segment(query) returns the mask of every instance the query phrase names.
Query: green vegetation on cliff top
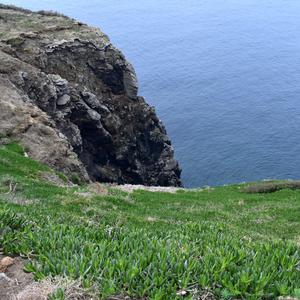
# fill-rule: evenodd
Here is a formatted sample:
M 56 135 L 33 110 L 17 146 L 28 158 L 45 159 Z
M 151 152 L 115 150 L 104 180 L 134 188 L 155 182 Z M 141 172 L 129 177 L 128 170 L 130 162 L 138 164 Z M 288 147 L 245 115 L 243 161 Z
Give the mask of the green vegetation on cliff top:
M 204 295 L 210 295 L 211 299 L 275 299 L 280 296 L 300 296 L 300 190 L 285 189 L 269 194 L 243 193 L 243 184 L 191 191 L 181 191 L 174 194 L 140 191 L 130 194 L 109 188 L 108 194 L 98 195 L 92 192 L 88 186 L 60 186 L 54 184 L 53 178 L 65 179 L 46 167 L 25 157 L 22 148 L 15 144 L 0 146 L 0 246 L 6 254 L 27 256 L 29 260 L 25 270 L 33 272 L 37 281 L 47 277 L 61 276 L 80 280 L 86 289 L 96 285 L 99 298 L 104 299 L 113 295 L 126 295 L 135 299 L 204 299 Z M 63 292 L 59 291 L 52 298 L 63 299 Z

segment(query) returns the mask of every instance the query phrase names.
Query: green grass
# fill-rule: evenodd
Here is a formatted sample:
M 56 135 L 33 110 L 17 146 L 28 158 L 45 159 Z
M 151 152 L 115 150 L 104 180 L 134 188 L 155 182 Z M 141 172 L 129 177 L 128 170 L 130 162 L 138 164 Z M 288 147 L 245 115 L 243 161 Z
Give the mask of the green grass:
M 197 191 L 184 191 L 173 194 L 140 191 L 130 194 L 111 189 L 107 196 L 87 194 L 88 186 L 62 187 L 51 185 L 42 179 L 41 172 L 53 172 L 48 168 L 23 156 L 23 150 L 16 143 L 0 147 L 0 245 L 7 254 L 23 255 L 30 258 L 30 263 L 26 266 L 26 270 L 34 273 L 37 280 L 50 276 L 63 276 L 81 281 L 86 288 L 96 285 L 100 299 L 104 299 L 112 295 L 125 295 L 139 299 L 183 299 L 177 292 L 186 291 L 185 299 L 201 299 L 202 295 L 210 291 L 216 299 L 275 299 L 279 296 L 299 296 L 300 280 L 300 191 L 285 189 L 273 193 L 263 194 L 245 194 L 243 185 L 237 185 L 205 189 Z M 9 193 L 12 185 L 16 187 L 15 191 Z

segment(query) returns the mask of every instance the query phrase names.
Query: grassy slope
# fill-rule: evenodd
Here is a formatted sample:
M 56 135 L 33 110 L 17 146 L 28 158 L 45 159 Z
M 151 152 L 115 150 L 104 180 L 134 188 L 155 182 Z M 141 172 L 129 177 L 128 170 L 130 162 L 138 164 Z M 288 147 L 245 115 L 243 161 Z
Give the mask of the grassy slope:
M 201 191 L 179 192 L 175 195 L 164 193 L 154 193 L 139 191 L 132 194 L 111 190 L 109 195 L 104 196 L 84 194 L 89 187 L 60 187 L 52 185 L 43 180 L 41 174 L 53 172 L 50 169 L 24 157 L 21 148 L 14 144 L 0 147 L 0 245 L 6 253 L 26 255 L 33 260 L 27 267 L 28 271 L 34 272 L 36 279 L 58 275 L 81 280 L 85 288 L 97 284 L 100 297 L 104 299 L 110 295 L 127 295 L 138 298 L 161 299 L 180 299 L 176 292 L 184 290 L 188 292 L 184 299 L 201 299 L 202 294 L 211 290 L 217 299 L 274 299 L 280 295 L 292 295 L 299 294 L 300 282 L 300 190 L 283 190 L 268 194 L 244 194 L 240 185 L 205 189 Z M 11 185 L 16 187 L 15 192 L 8 193 Z

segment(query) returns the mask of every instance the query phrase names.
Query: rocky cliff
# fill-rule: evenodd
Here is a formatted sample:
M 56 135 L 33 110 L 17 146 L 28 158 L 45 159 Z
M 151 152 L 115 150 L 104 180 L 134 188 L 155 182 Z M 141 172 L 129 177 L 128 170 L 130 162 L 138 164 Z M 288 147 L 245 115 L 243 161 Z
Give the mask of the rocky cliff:
M 131 64 L 126 61 L 123 54 L 112 45 L 107 36 L 99 30 L 58 14 L 46 12 L 32 12 L 12 7 L 0 5 L 0 136 L 16 139 L 25 147 L 28 155 L 70 175 L 75 174 L 86 180 L 90 179 L 105 182 L 130 183 L 150 185 L 180 186 L 180 169 L 176 160 L 174 160 L 172 147 L 163 125 L 152 108 L 138 94 L 138 86 L 135 72 Z

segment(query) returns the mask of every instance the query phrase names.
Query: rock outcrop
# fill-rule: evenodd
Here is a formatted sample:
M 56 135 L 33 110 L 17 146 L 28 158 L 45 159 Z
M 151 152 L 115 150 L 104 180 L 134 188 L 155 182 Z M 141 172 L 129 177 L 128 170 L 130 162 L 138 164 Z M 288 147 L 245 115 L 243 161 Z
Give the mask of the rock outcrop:
M 58 14 L 46 12 L 32 12 L 2 5 L 0 12 L 0 136 L 9 136 L 20 141 L 26 148 L 30 156 L 68 174 L 77 174 L 84 180 L 90 179 L 105 182 L 129 183 L 150 185 L 181 186 L 179 165 L 173 156 L 173 150 L 165 129 L 155 112 L 138 93 L 137 77 L 131 64 L 127 62 L 122 53 L 111 44 L 107 36 L 99 30 Z

